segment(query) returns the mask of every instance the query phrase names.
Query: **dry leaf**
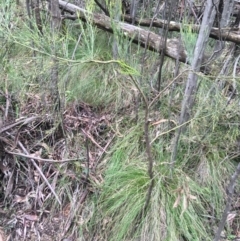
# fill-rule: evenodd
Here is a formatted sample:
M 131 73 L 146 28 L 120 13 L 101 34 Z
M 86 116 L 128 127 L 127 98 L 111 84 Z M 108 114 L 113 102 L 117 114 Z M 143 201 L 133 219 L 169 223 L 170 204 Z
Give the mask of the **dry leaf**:
M 188 200 L 186 195 L 183 195 L 183 209 L 181 213 L 181 217 L 186 210 L 187 210 L 188 206 Z
M 31 221 L 38 221 L 38 216 L 37 215 L 25 214 L 24 213 L 24 218 Z
M 17 203 L 22 203 L 27 201 L 28 199 L 27 194 L 26 196 L 22 196 L 16 195 L 14 197 L 14 202 Z
M 6 236 L 2 228 L 0 226 L 0 241 L 6 241 Z
M 183 192 L 183 188 L 181 187 L 179 188 L 178 188 L 175 190 L 173 191 L 179 194 L 178 195 L 175 202 L 174 203 L 173 208 L 175 208 L 179 205 L 181 197 L 181 195 Z
M 181 197 L 179 194 L 178 195 L 175 202 L 174 203 L 173 208 L 175 208 L 179 205 Z
M 30 154 L 30 156 L 34 157 L 41 158 L 42 150 L 42 148 L 39 149 L 39 150 L 34 153 Z
M 153 127 L 153 125 L 157 125 L 161 123 L 170 121 L 171 122 L 175 124 L 176 125 L 177 125 L 176 121 L 172 120 L 164 119 L 162 119 L 158 121 L 151 124 Z
M 236 213 L 232 212 L 233 213 L 229 213 L 227 217 L 227 223 L 231 224 L 236 216 Z
M 195 196 L 190 194 L 189 196 L 188 194 L 188 198 L 192 200 L 197 200 L 197 197 Z

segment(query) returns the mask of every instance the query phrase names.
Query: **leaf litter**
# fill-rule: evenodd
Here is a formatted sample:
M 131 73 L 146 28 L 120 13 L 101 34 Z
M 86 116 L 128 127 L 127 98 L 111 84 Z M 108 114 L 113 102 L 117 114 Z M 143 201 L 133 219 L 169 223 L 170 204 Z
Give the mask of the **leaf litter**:
M 1 182 L 0 191 L 0 240 L 70 240 L 76 240 L 80 227 L 85 227 L 93 214 L 93 210 L 90 200 L 91 195 L 103 181 L 101 174 L 97 169 L 115 136 L 111 123 L 111 115 L 102 111 L 97 110 L 85 103 L 72 103 L 63 110 L 61 115 L 52 111 L 50 105 L 37 96 L 29 94 L 27 103 L 21 109 L 18 118 L 14 111 L 13 100 L 2 94 L 1 98 L 6 98 L 6 105 L 1 105 L 0 142 L 0 178 Z M 86 238 L 90 237 L 88 231 L 86 227 L 82 235 Z

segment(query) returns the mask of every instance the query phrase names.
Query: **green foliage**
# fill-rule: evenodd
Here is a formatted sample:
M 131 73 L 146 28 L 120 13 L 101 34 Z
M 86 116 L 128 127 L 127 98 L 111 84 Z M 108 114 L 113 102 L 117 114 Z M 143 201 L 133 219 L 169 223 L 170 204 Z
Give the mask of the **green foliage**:
M 159 138 L 152 147 L 152 152 L 155 153 L 154 158 L 154 175 L 155 185 L 152 193 L 150 206 L 145 216 L 138 225 L 137 220 L 146 200 L 146 191 L 149 184 L 149 180 L 146 174 L 147 170 L 147 162 L 145 154 L 144 147 L 141 143 L 142 136 L 141 125 L 129 129 L 128 134 L 121 138 L 115 145 L 109 157 L 108 166 L 105 174 L 105 178 L 98 207 L 101 211 L 102 215 L 102 220 L 110 220 L 106 231 L 109 240 L 133 240 L 133 236 L 138 237 L 142 240 L 177 240 L 183 237 L 187 240 L 211 240 L 211 228 L 207 225 L 208 221 L 209 212 L 214 206 L 216 214 L 220 216 L 224 202 L 224 189 L 226 185 L 226 181 L 233 170 L 233 167 L 222 160 L 225 152 L 212 151 L 213 155 L 205 149 L 201 149 L 202 145 L 194 147 L 194 143 L 183 136 L 179 149 L 178 159 L 172 174 L 170 167 L 170 153 L 163 149 L 161 145 L 165 137 Z M 197 152 L 202 150 L 202 155 Z M 209 139 L 212 136 L 210 132 Z
M 111 114 L 113 121 L 110 127 L 114 129 L 115 122 L 119 124 L 114 144 L 109 149 L 103 166 L 104 182 L 96 188 L 98 194 L 91 203 L 94 207 L 94 213 L 91 225 L 93 229 L 100 225 L 106 240 L 149 240 L 169 241 L 182 239 L 199 241 L 212 239 L 212 231 L 209 226 L 208 218 L 213 212 L 218 220 L 224 207 L 226 185 L 234 169 L 231 157 L 235 152 L 236 142 L 239 136 L 239 112 L 239 103 L 235 99 L 226 106 L 226 95 L 216 89 L 214 95 L 210 90 L 213 84 L 211 79 L 207 77 L 202 78 L 197 94 L 192 118 L 186 131 L 181 137 L 179 142 L 177 159 L 174 166 L 170 162 L 171 158 L 173 134 L 178 128 L 177 123 L 183 89 L 183 81 L 176 84 L 172 90 L 168 89 L 159 96 L 149 111 L 151 151 L 153 156 L 154 186 L 149 206 L 144 215 L 140 216 L 144 207 L 149 184 L 148 167 L 144 128 L 144 104 L 139 96 L 139 90 L 146 96 L 149 103 L 155 98 L 152 92 L 157 76 L 156 68 L 151 68 L 158 54 L 149 52 L 145 62 L 145 66 L 141 66 L 142 51 L 139 46 L 133 46 L 114 25 L 114 31 L 119 47 L 119 60 L 112 60 L 111 37 L 90 24 L 91 18 L 86 24 L 76 20 L 75 25 L 67 21 L 64 31 L 58 36 L 52 36 L 49 25 L 43 24 L 43 36 L 39 34 L 38 27 L 33 20 L 31 28 L 28 21 L 22 21 L 18 18 L 11 28 L 14 12 L 4 10 L 11 7 L 11 1 L 5 1 L 0 10 L 4 17 L 0 17 L 0 37 L 5 47 L 0 50 L 0 66 L 4 81 L 0 81 L 0 89 L 6 89 L 16 96 L 20 105 L 28 93 L 39 96 L 49 92 L 52 63 L 52 56 L 57 58 L 59 65 L 59 90 L 66 103 L 83 102 Z M 181 32 L 182 39 L 191 60 L 195 46 L 197 35 L 189 24 L 183 22 Z M 173 78 L 173 63 L 168 59 L 164 64 L 163 74 L 164 78 L 163 87 L 167 87 Z M 72 192 L 68 189 L 71 184 L 71 178 L 61 178 L 61 187 L 58 191 L 66 199 L 71 199 Z M 95 9 L 94 0 L 87 5 L 90 12 Z M 133 123 L 133 117 L 138 114 L 138 121 Z M 72 165 L 80 172 L 83 168 Z M 159 124 L 151 124 L 156 120 L 160 120 Z M 132 80 L 132 76 L 137 79 L 135 84 Z M 82 149 L 83 141 L 78 144 Z M 142 83 L 137 82 L 142 76 Z M 57 49 L 56 54 L 51 50 Z M 42 16 L 43 20 L 48 16 Z M 133 103 L 137 99 L 139 103 Z M 180 77 L 184 80 L 185 76 Z
M 181 39 L 187 52 L 188 60 L 191 63 L 193 56 L 196 43 L 198 36 L 198 35 L 194 30 L 192 26 L 192 24 L 188 23 L 186 19 L 184 19 L 181 25 Z
M 139 125 L 130 129 L 128 133 L 124 138 L 120 138 L 113 149 L 113 152 L 109 161 L 108 168 L 105 174 L 105 179 L 100 199 L 99 206 L 104 213 L 103 218 L 111 220 L 111 223 L 108 228 L 109 240 L 122 240 L 130 236 L 134 228 L 134 224 L 144 205 L 145 197 L 149 179 L 146 170 L 146 164 L 144 161 L 144 156 L 139 154 L 138 149 L 142 146 L 130 145 L 128 143 L 139 143 L 142 134 L 139 131 Z

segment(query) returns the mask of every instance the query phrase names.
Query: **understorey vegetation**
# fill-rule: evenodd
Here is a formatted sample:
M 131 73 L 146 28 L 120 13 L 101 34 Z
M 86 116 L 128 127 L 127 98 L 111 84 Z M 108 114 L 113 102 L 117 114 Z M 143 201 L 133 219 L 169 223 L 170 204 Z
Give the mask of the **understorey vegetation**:
M 239 35 L 240 7 L 238 1 L 208 0 L 193 1 L 131 0 L 74 0 L 70 1 L 54 0 L 0 0 L 0 68 L 1 72 L 0 83 L 0 240 L 44 240 L 142 241 L 177 241 L 238 240 L 240 236 L 239 196 L 240 150 L 240 101 L 239 97 L 240 65 Z

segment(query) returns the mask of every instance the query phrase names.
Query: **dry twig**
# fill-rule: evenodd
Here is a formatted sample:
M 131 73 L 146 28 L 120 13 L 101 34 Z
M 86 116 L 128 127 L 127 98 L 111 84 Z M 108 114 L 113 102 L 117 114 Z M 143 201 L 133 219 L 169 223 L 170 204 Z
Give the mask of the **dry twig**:
M 50 184 L 45 176 L 42 171 L 36 163 L 32 157 L 30 159 L 32 163 L 39 173 L 51 191 L 57 200 L 60 205 L 61 205 L 61 202 L 58 196 L 55 191 L 52 187 L 51 184 Z M 20 147 L 26 155 L 30 156 L 28 152 L 21 142 L 19 141 L 17 142 Z
M 36 156 L 33 154 L 26 154 L 18 152 L 13 152 L 6 149 L 5 150 L 6 152 L 10 154 L 24 157 L 31 159 L 37 160 L 43 162 L 56 163 L 58 164 L 68 162 L 76 161 L 80 160 L 78 158 L 70 159 L 57 160 L 49 159 L 39 158 L 41 157 Z

